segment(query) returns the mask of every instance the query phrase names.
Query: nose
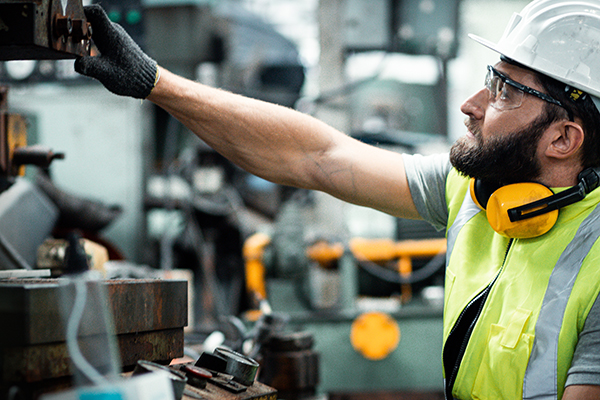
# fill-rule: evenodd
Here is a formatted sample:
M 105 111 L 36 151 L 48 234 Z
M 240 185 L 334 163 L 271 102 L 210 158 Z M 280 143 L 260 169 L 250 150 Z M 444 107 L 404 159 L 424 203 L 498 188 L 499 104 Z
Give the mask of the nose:
M 462 112 L 466 115 L 475 119 L 482 119 L 485 114 L 485 110 L 487 106 L 489 96 L 488 89 L 484 87 L 464 101 L 460 108 L 461 112 Z

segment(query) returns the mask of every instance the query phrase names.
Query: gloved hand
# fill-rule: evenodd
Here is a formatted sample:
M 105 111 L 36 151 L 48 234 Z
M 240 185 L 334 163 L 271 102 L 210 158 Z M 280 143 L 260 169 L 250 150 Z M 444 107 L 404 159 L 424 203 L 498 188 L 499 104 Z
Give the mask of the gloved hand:
M 87 19 L 92 25 L 92 38 L 100 53 L 100 56 L 87 56 L 79 57 L 75 62 L 75 70 L 79 73 L 97 79 L 109 90 L 115 94 L 137 98 L 144 99 L 148 96 L 158 80 L 158 72 L 157 63 L 147 55 L 140 48 L 119 24 L 111 22 L 107 15 L 101 6 L 95 4 L 83 8 Z

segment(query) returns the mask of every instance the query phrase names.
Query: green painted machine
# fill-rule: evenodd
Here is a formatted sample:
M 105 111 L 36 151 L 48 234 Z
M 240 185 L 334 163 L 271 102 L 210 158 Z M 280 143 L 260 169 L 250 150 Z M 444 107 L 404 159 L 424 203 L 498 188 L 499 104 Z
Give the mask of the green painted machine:
M 269 312 L 284 315 L 293 330 L 310 332 L 314 338 L 314 349 L 320 356 L 320 376 L 319 391 L 330 395 L 337 393 L 412 392 L 441 393 L 443 386 L 441 358 L 442 338 L 443 278 L 446 241 L 437 233 L 419 240 L 363 239 L 359 238 L 306 240 L 306 230 L 310 228 L 308 215 L 314 212 L 314 203 L 298 201 L 286 205 L 272 234 L 257 233 L 246 241 L 244 251 L 246 266 L 247 287 L 256 308 L 245 315 L 252 320 L 259 313 Z M 422 229 L 428 229 L 413 221 Z

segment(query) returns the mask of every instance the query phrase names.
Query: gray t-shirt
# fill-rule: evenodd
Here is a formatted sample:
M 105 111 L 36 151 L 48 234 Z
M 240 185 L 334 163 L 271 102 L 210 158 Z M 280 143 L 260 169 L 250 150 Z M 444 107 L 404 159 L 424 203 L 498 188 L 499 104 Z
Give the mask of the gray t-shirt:
M 437 230 L 446 229 L 448 214 L 445 192 L 446 179 L 451 169 L 448 154 L 443 154 L 428 156 L 403 155 L 406 173 L 412 197 L 416 207 L 422 218 L 432 224 Z M 572 363 L 567 376 L 566 386 L 577 384 L 600 385 L 600 302 L 597 298 L 588 316 L 576 347 Z

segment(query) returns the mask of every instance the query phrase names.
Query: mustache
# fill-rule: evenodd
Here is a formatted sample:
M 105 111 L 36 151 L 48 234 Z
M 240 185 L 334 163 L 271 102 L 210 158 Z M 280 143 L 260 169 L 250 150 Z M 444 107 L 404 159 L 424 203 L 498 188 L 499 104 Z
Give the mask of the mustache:
M 476 137 L 481 137 L 481 132 L 480 128 L 473 117 L 469 117 L 464 120 L 464 124 L 469 132 L 470 132 Z

